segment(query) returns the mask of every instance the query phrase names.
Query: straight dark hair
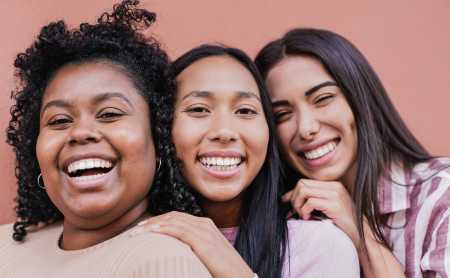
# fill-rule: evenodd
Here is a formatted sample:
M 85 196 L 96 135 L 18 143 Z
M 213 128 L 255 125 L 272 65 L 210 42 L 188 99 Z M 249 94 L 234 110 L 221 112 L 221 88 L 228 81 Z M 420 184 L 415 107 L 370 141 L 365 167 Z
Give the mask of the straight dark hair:
M 282 60 L 294 56 L 307 56 L 317 58 L 337 83 L 348 101 L 355 119 L 358 139 L 358 146 L 357 167 L 353 185 L 352 197 L 356 207 L 355 217 L 364 252 L 367 253 L 363 229 L 363 216 L 367 218 L 370 227 L 379 243 L 390 249 L 388 244 L 382 233 L 382 229 L 386 224 L 380 213 L 378 194 L 378 184 L 381 177 L 392 181 L 389 172 L 392 163 L 401 160 L 410 165 L 428 160 L 432 158 L 407 128 L 389 98 L 381 82 L 368 62 L 353 44 L 339 35 L 329 31 L 313 29 L 293 29 L 282 38 L 266 45 L 255 58 L 255 62 L 261 74 L 265 79 L 269 71 Z M 286 184 L 287 189 L 292 189 L 298 179 L 302 177 L 301 173 L 297 173 L 295 183 Z M 288 171 L 292 172 L 292 168 L 288 167 Z
M 249 70 L 258 85 L 265 117 L 269 128 L 269 140 L 266 159 L 261 169 L 253 181 L 248 187 L 245 192 L 239 220 L 239 228 L 234 247 L 253 271 L 261 278 L 272 277 L 282 277 L 283 265 L 288 243 L 287 236 L 287 223 L 286 219 L 287 209 L 282 200 L 282 193 L 279 189 L 280 181 L 280 160 L 278 150 L 275 121 L 272 111 L 271 101 L 264 82 L 252 60 L 242 51 L 238 49 L 214 45 L 203 45 L 188 52 L 173 62 L 172 67 L 175 76 L 178 76 L 186 68 L 197 61 L 207 57 L 218 56 L 228 56 L 236 60 Z

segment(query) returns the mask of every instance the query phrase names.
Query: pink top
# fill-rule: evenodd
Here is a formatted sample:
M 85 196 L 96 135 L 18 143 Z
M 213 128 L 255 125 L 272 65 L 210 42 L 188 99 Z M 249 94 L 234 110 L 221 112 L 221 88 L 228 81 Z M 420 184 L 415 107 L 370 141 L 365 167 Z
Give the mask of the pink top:
M 283 273 L 283 278 L 312 277 L 343 277 L 347 278 L 360 277 L 359 261 L 355 247 L 347 235 L 334 225 L 331 220 L 316 221 L 312 220 L 308 221 L 300 220 L 288 220 L 289 242 L 289 257 L 286 256 Z M 219 229 L 233 246 L 237 234 L 238 228 Z

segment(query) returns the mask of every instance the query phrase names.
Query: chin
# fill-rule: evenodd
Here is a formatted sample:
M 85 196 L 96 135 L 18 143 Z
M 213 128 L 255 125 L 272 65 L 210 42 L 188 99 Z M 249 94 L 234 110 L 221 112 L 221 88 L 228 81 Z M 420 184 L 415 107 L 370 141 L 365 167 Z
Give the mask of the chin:
M 205 198 L 211 201 L 220 202 L 224 202 L 232 200 L 239 196 L 242 191 L 231 190 L 227 190 L 223 188 L 214 191 L 206 192 L 204 194 L 200 192 L 201 195 Z
M 86 218 L 95 218 L 103 216 L 114 209 L 117 205 L 111 200 L 102 200 L 102 198 L 93 196 L 90 198 L 80 198 L 71 202 L 66 204 L 69 211 L 70 209 L 70 214 L 75 215 L 79 217 Z
M 308 173 L 306 176 L 310 179 L 322 181 L 336 181 L 340 179 L 342 177 L 343 173 L 342 172 L 344 171 L 340 171 L 336 169 L 324 169 L 324 170 L 313 173 Z

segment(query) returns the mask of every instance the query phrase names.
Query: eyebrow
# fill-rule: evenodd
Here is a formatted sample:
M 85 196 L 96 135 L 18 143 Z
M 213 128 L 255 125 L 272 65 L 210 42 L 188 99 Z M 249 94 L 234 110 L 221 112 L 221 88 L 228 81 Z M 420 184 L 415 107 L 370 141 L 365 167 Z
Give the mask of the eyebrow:
M 126 102 L 132 107 L 133 107 L 131 103 L 122 93 L 116 92 L 107 92 L 94 96 L 90 101 L 92 104 L 96 104 L 104 100 L 115 97 L 123 99 Z M 41 113 L 41 117 L 44 113 L 44 112 L 47 108 L 54 107 L 64 107 L 69 108 L 74 106 L 72 102 L 66 100 L 58 99 L 59 100 L 54 100 L 47 103 L 44 107 Z
M 44 106 L 44 107 L 41 113 L 41 117 L 42 116 L 44 112 L 47 108 L 54 107 L 73 107 L 73 103 L 70 102 L 66 100 L 54 100 L 49 102 Z
M 320 88 L 328 86 L 339 86 L 335 83 L 330 81 L 326 81 L 313 87 L 307 91 L 305 92 L 305 96 L 308 96 L 314 93 L 320 89 Z M 286 105 L 289 105 L 289 102 L 286 100 L 279 100 L 281 101 L 272 102 L 272 106 L 274 107 Z
M 335 83 L 330 81 L 326 81 L 313 87 L 307 91 L 305 92 L 305 96 L 308 96 L 314 93 L 323 87 L 330 86 L 339 86 Z
M 95 96 L 90 100 L 91 104 L 96 104 L 107 99 L 112 98 L 119 98 L 123 100 L 128 103 L 131 107 L 133 107 L 131 103 L 122 93 L 118 92 L 107 92 Z
M 261 104 L 261 101 L 259 97 L 255 94 L 250 92 L 240 91 L 238 91 L 235 93 L 235 97 L 242 98 L 253 98 L 257 99 Z
M 193 91 L 183 97 L 181 100 L 183 100 L 189 97 L 199 97 L 212 98 L 214 95 L 215 94 L 209 91 Z
M 273 108 L 274 107 L 278 106 L 289 105 L 289 102 L 286 100 L 280 100 L 282 101 L 277 101 L 272 103 Z

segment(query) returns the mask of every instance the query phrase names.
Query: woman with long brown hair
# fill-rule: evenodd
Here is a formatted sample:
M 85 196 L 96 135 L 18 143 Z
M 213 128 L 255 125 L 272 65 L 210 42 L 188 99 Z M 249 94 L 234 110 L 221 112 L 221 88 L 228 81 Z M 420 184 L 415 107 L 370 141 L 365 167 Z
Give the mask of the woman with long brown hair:
M 291 202 L 295 212 L 308 221 L 312 213 L 320 211 L 335 222 L 338 227 L 350 237 L 358 251 L 362 268 L 366 277 L 446 277 L 450 267 L 449 223 L 450 205 L 450 159 L 430 156 L 404 124 L 375 73 L 363 55 L 346 39 L 330 31 L 310 29 L 297 29 L 287 33 L 284 37 L 265 46 L 256 57 L 255 61 L 268 87 L 279 134 L 279 144 L 286 161 L 286 179 L 284 185 L 289 191 L 284 197 L 286 202 Z

